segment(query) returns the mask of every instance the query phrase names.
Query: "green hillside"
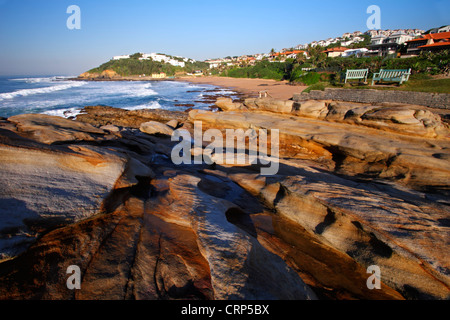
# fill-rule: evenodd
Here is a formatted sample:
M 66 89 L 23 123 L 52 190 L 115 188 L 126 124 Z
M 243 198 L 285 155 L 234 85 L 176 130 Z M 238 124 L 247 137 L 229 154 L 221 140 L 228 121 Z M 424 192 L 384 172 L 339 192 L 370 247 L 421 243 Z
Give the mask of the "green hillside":
M 140 75 L 144 74 L 149 75 L 156 73 L 164 72 L 169 76 L 174 76 L 176 73 L 181 72 L 191 73 L 197 70 L 206 70 L 210 67 L 207 63 L 201 62 L 187 62 L 185 67 L 177 67 L 170 64 L 149 60 L 139 60 L 139 55 L 134 54 L 129 59 L 111 60 L 95 68 L 88 71 L 90 73 L 100 73 L 106 70 L 112 70 L 122 76 L 127 76 Z

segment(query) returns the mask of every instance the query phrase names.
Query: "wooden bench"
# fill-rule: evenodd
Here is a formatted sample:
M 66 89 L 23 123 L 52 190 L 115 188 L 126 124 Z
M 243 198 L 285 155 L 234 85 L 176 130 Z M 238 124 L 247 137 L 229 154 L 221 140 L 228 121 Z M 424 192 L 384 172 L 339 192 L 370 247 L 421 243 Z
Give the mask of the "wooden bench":
M 372 86 L 374 85 L 375 81 L 399 82 L 400 85 L 404 82 L 408 81 L 411 74 L 411 69 L 403 69 L 391 70 L 381 69 L 379 73 L 376 73 L 373 75 Z
M 367 82 L 368 72 L 369 74 L 369 69 L 359 69 L 357 70 L 347 70 L 345 74 L 345 82 L 346 84 L 348 80 L 360 79 L 364 79 L 364 82 Z

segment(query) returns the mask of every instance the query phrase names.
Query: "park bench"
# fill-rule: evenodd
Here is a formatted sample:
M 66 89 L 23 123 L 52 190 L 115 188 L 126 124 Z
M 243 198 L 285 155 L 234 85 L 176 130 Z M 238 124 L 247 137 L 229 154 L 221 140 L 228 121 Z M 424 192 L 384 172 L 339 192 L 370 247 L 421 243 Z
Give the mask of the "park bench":
M 408 81 L 411 73 L 411 69 L 405 69 L 389 70 L 381 69 L 379 73 L 375 73 L 373 76 L 372 87 L 376 81 L 399 82 L 400 85 L 404 82 Z
M 345 74 L 345 82 L 346 84 L 348 80 L 360 79 L 364 79 L 364 82 L 367 82 L 368 72 L 369 74 L 369 69 L 359 69 L 357 70 L 347 70 Z

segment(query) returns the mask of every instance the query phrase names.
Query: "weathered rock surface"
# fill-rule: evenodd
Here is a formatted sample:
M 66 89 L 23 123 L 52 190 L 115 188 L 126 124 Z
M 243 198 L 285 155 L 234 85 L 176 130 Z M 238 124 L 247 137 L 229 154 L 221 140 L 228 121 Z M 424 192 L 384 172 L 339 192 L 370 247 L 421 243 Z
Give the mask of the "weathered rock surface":
M 226 98 L 220 97 L 215 103 L 215 105 L 224 111 L 228 111 L 239 110 L 243 108 L 243 107 L 242 103 L 236 103 L 230 98 Z
M 165 124 L 158 122 L 154 121 L 150 121 L 144 123 L 140 125 L 140 131 L 149 134 L 158 134 L 171 136 L 173 134 L 174 130 L 169 126 Z
M 289 100 L 281 100 L 270 98 L 248 98 L 250 99 L 245 99 L 244 106 L 250 109 L 254 110 L 267 111 L 279 113 L 291 113 L 294 109 L 294 102 Z M 240 109 L 245 109 L 244 107 Z
M 178 127 L 179 123 L 177 120 L 174 119 L 169 121 L 165 124 L 168 126 L 172 128 L 172 129 L 176 129 Z
M 258 112 L 231 112 L 217 113 L 195 110 L 190 113 L 191 121 L 202 121 L 204 127 L 256 129 L 278 129 L 280 134 L 280 154 L 284 156 L 313 160 L 330 170 L 340 173 L 364 178 L 371 177 L 389 179 L 422 190 L 431 189 L 444 191 L 448 192 L 448 183 L 450 176 L 450 139 L 445 138 L 439 139 L 417 137 L 343 123 L 333 122 L 281 114 Z
M 102 211 L 104 203 L 114 189 L 131 187 L 139 183 L 137 177 L 152 177 L 154 172 L 140 161 L 147 161 L 125 149 L 121 149 L 119 144 L 114 147 L 116 137 L 90 125 L 61 118 L 43 115 L 22 115 L 12 117 L 0 124 L 0 161 L 2 165 L 0 176 L 1 190 L 0 195 L 1 211 L 0 224 L 1 240 L 0 252 L 1 258 L 13 257 L 22 252 L 42 233 L 54 228 L 88 218 Z M 132 147 L 133 142 L 123 138 L 124 143 Z M 106 141 L 112 147 L 100 147 Z M 140 149 L 144 149 L 144 143 L 141 143 Z
M 64 118 L 51 116 L 42 114 L 38 114 L 34 115 L 20 115 L 11 117 L 7 120 L 16 126 L 17 130 L 21 135 L 46 144 L 49 144 L 62 141 L 94 141 L 100 136 L 104 135 L 104 131 L 89 124 L 79 122 L 75 122 Z
M 141 124 L 150 121 L 167 122 L 172 120 L 176 120 L 179 122 L 183 122 L 187 120 L 187 114 L 183 112 L 158 109 L 129 110 L 104 106 L 89 106 L 84 108 L 82 114 L 77 115 L 77 120 L 80 122 L 87 123 L 96 126 L 114 125 L 121 127 L 139 128 Z
M 410 105 L 400 104 L 373 105 L 348 102 L 339 102 L 328 100 L 309 100 L 296 102 L 289 100 L 281 100 L 269 98 L 245 99 L 244 104 L 238 108 L 232 106 L 235 105 L 230 98 L 219 98 L 216 104 L 224 105 L 223 110 L 226 111 L 252 110 L 272 112 L 282 114 L 291 114 L 300 117 L 338 122 L 343 122 L 365 126 L 398 133 L 403 133 L 409 135 L 436 138 L 450 138 L 450 130 L 448 124 L 443 121 L 440 116 L 431 112 L 423 107 Z
M 98 211 L 102 204 L 103 199 L 107 197 L 127 167 L 127 156 L 111 150 L 86 145 L 50 146 L 19 136 L 16 132 L 0 129 L 2 134 L 0 141 L 0 161 L 2 165 L 0 176 L 1 189 L 0 196 L 1 215 L 0 220 L 0 258 L 12 257 L 22 252 L 44 230 L 84 219 L 93 215 Z M 25 135 L 30 136 L 35 136 L 45 141 L 54 141 L 48 131 L 41 135 L 40 126 L 36 126 L 36 132 L 30 131 L 28 126 Z M 33 123 L 42 118 L 31 115 L 28 120 Z M 79 139 L 78 125 L 74 124 L 74 133 Z M 88 130 L 84 134 L 90 142 L 91 137 Z M 49 118 L 49 129 L 54 123 L 53 119 Z M 64 137 L 72 141 L 72 137 L 66 133 Z M 63 136 L 57 134 L 58 140 Z
M 450 295 L 449 236 L 449 204 L 447 197 L 449 174 L 449 142 L 447 138 L 414 136 L 357 124 L 362 121 L 387 123 L 393 119 L 406 125 L 417 125 L 413 117 L 424 125 L 433 115 L 407 111 L 393 114 L 371 106 L 335 104 L 331 102 L 308 103 L 302 106 L 294 104 L 267 106 L 264 112 L 256 110 L 213 113 L 195 110 L 189 113 L 190 121 L 203 121 L 203 129 L 253 128 L 280 129 L 281 167 L 276 175 L 262 177 L 259 165 L 182 164 L 174 165 L 169 156 L 174 144 L 167 136 L 144 133 L 137 129 L 145 122 L 157 121 L 172 130 L 166 123 L 175 118 L 177 126 L 192 130 L 185 113 L 178 120 L 177 113 L 134 112 L 106 107 L 87 108 L 87 114 L 80 116 L 84 123 L 32 115 L 0 120 L 0 182 L 8 188 L 0 189 L 0 201 L 9 212 L 0 211 L 0 242 L 10 258 L 0 263 L 0 299 L 384 299 L 448 299 Z M 381 268 L 382 290 L 368 290 L 366 268 L 375 264 Z M 71 265 L 79 265 L 82 275 L 81 290 L 68 290 L 66 268 Z
M 100 73 L 88 72 L 83 73 L 77 77 L 79 78 L 77 79 L 88 80 L 108 80 L 121 79 L 122 77 L 114 71 L 112 70 L 106 70 Z
M 114 132 L 116 132 L 116 133 L 120 131 L 120 128 L 116 126 L 112 125 L 104 125 L 106 126 L 102 126 L 99 128 L 105 131 Z
M 0 264 L 0 299 L 263 299 L 313 299 L 317 296 L 302 280 L 298 273 L 287 265 L 283 259 L 266 249 L 255 237 L 228 221 L 228 215 L 239 209 L 239 205 L 203 189 L 203 176 L 195 173 L 198 169 L 181 171 L 154 164 L 155 172 L 139 159 L 154 159 L 154 152 L 150 148 L 158 138 L 145 134 L 133 133 L 134 139 L 149 148 L 135 149 L 130 135 L 125 132 L 110 137 L 109 147 L 100 136 L 97 142 L 105 146 L 102 154 L 97 153 L 104 148 L 82 145 L 88 141 L 59 140 L 57 146 L 44 144 L 20 136 L 11 122 L 4 122 L 0 132 L 2 147 L 6 150 L 17 144 L 14 154 L 2 153 L 1 162 L 8 168 L 1 173 L 2 182 L 15 178 L 26 182 L 23 190 L 18 187 L 2 191 L 2 196 L 10 196 L 13 201 L 25 200 L 24 208 L 35 210 L 33 218 L 27 224 L 30 230 L 46 223 L 47 215 L 60 217 L 64 223 L 43 226 L 24 253 Z M 19 242 L 22 215 L 17 215 L 17 207 L 6 201 L 9 212 L 1 212 L 9 227 L 3 230 L 2 236 Z M 66 270 L 69 265 L 79 265 L 83 274 L 82 290 L 72 291 L 66 288 Z M 90 196 L 96 200 L 87 214 L 77 206 L 79 201 L 86 206 L 90 204 Z M 104 187 L 93 183 L 100 177 L 110 183 Z M 16 243 L 5 242 L 6 250 Z M 239 198 L 246 194 L 241 188 Z
M 303 116 L 308 117 L 319 119 L 324 119 L 327 117 L 328 113 L 328 106 L 326 102 L 324 101 L 309 100 L 311 101 L 306 101 L 300 104 L 297 111 L 296 110 L 295 115 Z
M 443 251 L 441 247 L 436 247 L 436 243 L 440 243 L 445 247 L 449 246 L 448 227 L 445 222 L 448 217 L 447 207 L 431 201 L 426 201 L 424 194 L 404 190 L 389 186 L 379 186 L 372 184 L 363 184 L 334 176 L 305 166 L 301 176 L 288 176 L 286 172 L 274 177 L 265 178 L 253 173 L 236 173 L 230 175 L 231 179 L 250 192 L 260 197 L 281 215 L 299 224 L 324 243 L 348 255 L 364 266 L 377 265 L 382 269 L 384 282 L 402 293 L 405 297 L 417 299 L 431 297 L 446 299 L 450 293 L 448 286 L 450 282 L 450 269 L 448 252 Z M 292 172 L 296 170 L 286 169 Z

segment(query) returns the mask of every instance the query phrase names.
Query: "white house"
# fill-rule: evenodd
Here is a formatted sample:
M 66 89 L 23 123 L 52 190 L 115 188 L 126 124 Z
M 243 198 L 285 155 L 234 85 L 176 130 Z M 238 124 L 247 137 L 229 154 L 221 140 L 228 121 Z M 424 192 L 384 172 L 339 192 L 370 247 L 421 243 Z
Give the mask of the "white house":
M 384 56 L 391 54 L 395 54 L 402 44 L 406 43 L 405 42 L 413 39 L 413 36 L 407 34 L 402 31 L 398 31 L 386 37 L 380 36 L 373 37 L 371 42 L 370 49 L 369 53 L 373 55 Z
M 130 57 L 130 55 L 121 55 L 119 56 L 115 56 L 111 59 L 114 60 L 129 59 Z
M 169 60 L 171 61 L 167 62 L 174 66 L 182 67 L 184 68 L 186 64 L 184 61 L 173 60 Z
M 218 59 L 214 60 L 210 60 L 204 61 L 208 63 L 211 69 L 216 68 L 217 68 L 222 64 L 223 60 L 221 59 Z
M 341 41 L 341 46 L 345 46 L 346 47 L 354 43 L 353 40 L 349 40 L 347 41 Z
M 401 44 L 405 43 L 405 42 L 413 39 L 413 36 L 407 34 L 403 32 L 398 32 L 389 36 L 388 39 L 390 43 L 394 43 Z
M 140 59 L 141 60 L 147 60 L 151 59 L 154 61 L 166 63 L 168 63 L 174 66 L 185 67 L 185 63 L 186 62 L 177 60 L 163 54 L 159 54 L 155 53 L 147 54 L 144 53 Z
M 378 36 L 373 36 L 371 39 L 371 45 L 378 45 L 383 43 L 383 42 L 387 37 L 383 35 L 376 35 Z
M 165 55 L 154 53 L 152 53 L 148 56 L 154 61 L 167 63 L 170 59 L 170 58 Z
M 369 51 L 368 49 L 364 48 L 360 48 L 356 49 L 351 49 L 347 50 L 342 53 L 342 57 L 348 57 L 353 56 L 360 57 L 362 56 Z
M 450 25 L 448 25 L 444 27 L 438 29 L 438 33 L 446 32 L 450 32 Z
M 187 62 L 191 59 L 180 56 L 174 56 L 177 58 L 181 59 L 185 62 Z
M 331 42 L 327 40 L 321 40 L 317 42 L 317 45 L 324 47 L 325 47 L 331 44 Z
M 296 46 L 295 49 L 296 50 L 304 50 L 308 48 L 308 44 L 300 44 Z

